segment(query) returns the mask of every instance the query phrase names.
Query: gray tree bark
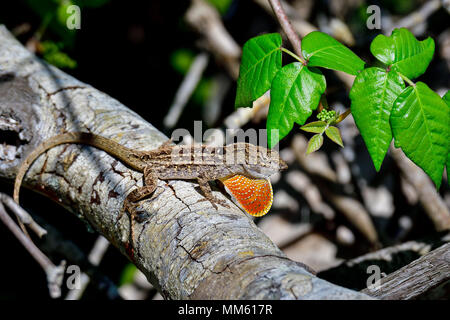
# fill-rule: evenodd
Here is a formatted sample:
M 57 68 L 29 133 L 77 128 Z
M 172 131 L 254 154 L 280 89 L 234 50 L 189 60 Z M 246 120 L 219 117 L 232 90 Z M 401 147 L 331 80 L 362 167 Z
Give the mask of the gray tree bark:
M 214 209 L 197 190 L 195 183 L 183 181 L 160 181 L 154 195 L 139 204 L 143 219 L 135 225 L 134 251 L 129 241 L 129 220 L 125 215 L 116 225 L 116 218 L 127 194 L 134 188 L 142 185 L 142 174 L 130 169 L 104 152 L 88 146 L 63 145 L 50 150 L 35 161 L 24 178 L 26 186 L 49 197 L 88 222 L 134 263 L 167 299 L 371 299 L 367 295 L 334 285 L 315 276 L 303 265 L 288 259 L 256 226 L 253 222 L 219 191 L 214 191 L 215 196 L 227 200 L 232 209 Z M 167 138 L 144 119 L 111 97 L 39 60 L 24 48 L 4 27 L 0 25 L 0 136 L 13 137 L 0 146 L 0 177 L 12 181 L 24 156 L 44 140 L 59 133 L 74 131 L 90 131 L 115 140 L 128 147 L 143 150 L 155 149 Z M 17 138 L 19 143 L 12 142 Z

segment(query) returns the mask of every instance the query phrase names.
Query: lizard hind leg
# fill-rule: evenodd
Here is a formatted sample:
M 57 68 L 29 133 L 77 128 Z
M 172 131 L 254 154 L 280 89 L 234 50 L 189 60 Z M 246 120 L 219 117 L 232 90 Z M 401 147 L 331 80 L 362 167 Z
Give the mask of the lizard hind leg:
M 117 220 L 118 222 L 122 217 L 125 211 L 130 215 L 130 243 L 134 242 L 135 237 L 134 230 L 134 223 L 138 215 L 139 215 L 136 209 L 137 205 L 136 203 L 141 200 L 151 195 L 155 191 L 157 184 L 158 180 L 156 175 L 148 165 L 144 170 L 144 187 L 139 187 L 130 192 L 125 199 L 121 210 L 118 215 Z

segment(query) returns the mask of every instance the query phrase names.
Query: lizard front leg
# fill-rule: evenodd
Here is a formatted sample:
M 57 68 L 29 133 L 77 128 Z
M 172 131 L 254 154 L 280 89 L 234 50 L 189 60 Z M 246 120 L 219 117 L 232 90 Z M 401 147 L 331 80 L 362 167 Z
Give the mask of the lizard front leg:
M 206 199 L 200 200 L 201 201 L 209 200 L 210 202 L 217 211 L 218 208 L 216 204 L 219 204 L 227 208 L 231 208 L 230 207 L 225 200 L 219 199 L 215 197 L 212 193 L 211 187 L 210 187 L 208 179 L 202 177 L 198 177 L 200 178 L 197 178 L 197 184 L 198 182 L 200 188 Z

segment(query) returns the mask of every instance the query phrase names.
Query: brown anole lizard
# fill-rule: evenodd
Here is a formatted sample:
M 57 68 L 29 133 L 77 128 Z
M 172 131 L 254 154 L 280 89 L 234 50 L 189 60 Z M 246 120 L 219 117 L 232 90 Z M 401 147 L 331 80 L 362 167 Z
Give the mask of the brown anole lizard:
M 286 163 L 281 159 L 276 151 L 246 143 L 236 143 L 218 147 L 214 147 L 202 145 L 171 145 L 170 140 L 158 148 L 150 151 L 141 151 L 128 148 L 110 139 L 95 134 L 83 132 L 69 132 L 52 137 L 43 142 L 32 151 L 21 164 L 15 180 L 14 191 L 14 200 L 19 204 L 19 191 L 24 176 L 31 165 L 41 154 L 58 145 L 65 144 L 83 144 L 93 146 L 104 151 L 118 159 L 131 168 L 143 173 L 144 181 L 144 186 L 135 189 L 127 195 L 123 205 L 123 209 L 118 216 L 119 220 L 124 211 L 129 212 L 133 222 L 135 203 L 150 195 L 155 191 L 158 180 L 170 180 L 174 179 L 187 180 L 196 180 L 206 199 L 217 209 L 216 203 L 228 207 L 225 202 L 214 197 L 209 182 L 213 180 L 225 180 L 229 177 L 240 176 L 259 179 L 267 179 L 270 175 L 287 168 Z

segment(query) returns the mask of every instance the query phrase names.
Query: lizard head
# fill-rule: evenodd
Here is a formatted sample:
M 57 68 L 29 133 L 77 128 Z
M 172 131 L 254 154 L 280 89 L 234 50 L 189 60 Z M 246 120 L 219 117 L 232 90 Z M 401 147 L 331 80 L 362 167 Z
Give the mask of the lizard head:
M 245 160 L 243 164 L 243 168 L 246 174 L 252 177 L 257 178 L 267 178 L 276 173 L 282 170 L 287 169 L 287 165 L 280 157 L 279 152 L 267 148 L 245 143 L 244 145 L 245 153 Z
M 248 164 L 247 170 L 255 177 L 259 177 L 260 178 L 265 177 L 269 177 L 274 174 L 280 171 L 285 170 L 288 168 L 287 164 L 283 161 L 277 151 L 258 146 L 258 157 L 256 165 Z

